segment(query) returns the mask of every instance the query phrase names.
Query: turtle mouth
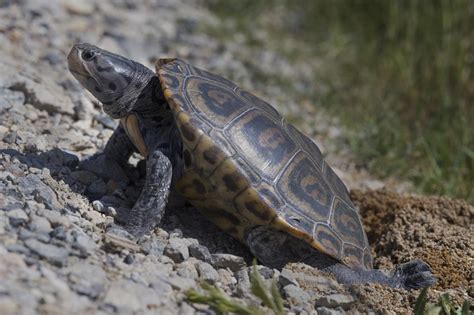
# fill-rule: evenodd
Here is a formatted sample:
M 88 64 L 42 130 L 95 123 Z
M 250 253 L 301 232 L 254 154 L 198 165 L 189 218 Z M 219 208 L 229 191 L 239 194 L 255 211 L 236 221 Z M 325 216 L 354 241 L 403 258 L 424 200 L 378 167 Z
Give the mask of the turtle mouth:
M 68 60 L 68 64 L 70 72 L 75 76 L 78 76 L 86 78 L 90 78 L 92 77 L 83 60 L 81 57 L 82 49 L 81 50 L 82 44 L 78 44 L 73 46 L 67 58 Z

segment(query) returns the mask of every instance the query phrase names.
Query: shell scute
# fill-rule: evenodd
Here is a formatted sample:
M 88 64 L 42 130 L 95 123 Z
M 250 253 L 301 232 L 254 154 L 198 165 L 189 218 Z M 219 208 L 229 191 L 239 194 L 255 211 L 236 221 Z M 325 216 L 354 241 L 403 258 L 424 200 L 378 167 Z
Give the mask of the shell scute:
M 272 106 L 263 100 L 249 92 L 244 90 L 240 90 L 238 91 L 242 98 L 246 100 L 246 102 L 252 106 L 252 107 L 256 107 L 265 112 L 265 114 L 273 120 L 276 121 L 281 121 L 282 117 L 278 111 Z
M 373 267 L 368 242 L 359 215 L 350 200 L 347 189 L 334 171 L 326 164 L 318 147 L 313 141 L 284 120 L 275 108 L 251 93 L 241 89 L 228 80 L 204 70 L 191 66 L 180 60 L 173 60 L 156 66 L 165 97 L 174 113 L 183 142 L 185 165 L 184 175 L 177 183 L 178 191 L 214 223 L 233 236 L 243 241 L 246 229 L 263 224 L 269 224 L 307 242 L 317 249 L 354 268 L 369 269 Z
M 352 202 L 350 199 L 349 193 L 347 188 L 343 181 L 341 180 L 330 166 L 326 164 L 324 169 L 324 173 L 335 194 L 342 198 L 344 201 L 353 207 Z
M 314 237 L 315 242 L 319 244 L 319 246 L 325 250 L 325 252 L 338 259 L 341 260 L 342 256 L 342 245 L 343 245 L 342 241 L 334 231 L 330 227 L 325 224 L 317 224 L 314 230 L 313 239 Z
M 351 243 L 363 248 L 366 246 L 366 237 L 361 222 L 359 215 L 355 210 L 355 209 L 346 204 L 343 200 L 338 197 L 336 197 L 334 201 L 331 220 L 331 225 L 338 233 L 344 237 L 344 239 L 350 241 Z
M 204 78 L 215 83 L 222 85 L 224 85 L 230 89 L 234 90 L 239 88 L 233 83 L 233 82 L 221 76 L 219 76 L 208 71 L 196 67 L 192 67 L 192 73 L 196 76 L 200 78 Z
M 311 219 L 305 216 L 301 215 L 302 214 L 298 211 L 289 206 L 285 206 L 279 213 L 279 216 L 284 219 L 285 223 L 286 222 L 294 228 L 300 231 L 313 231 L 315 224 L 314 220 Z
M 199 78 L 191 77 L 186 79 L 185 84 L 185 96 L 195 112 L 203 119 L 209 122 L 215 127 L 222 129 L 233 119 L 246 110 L 249 106 L 240 99 L 235 93 L 224 86 Z
M 295 153 L 297 149 L 295 144 L 278 123 L 269 118 L 265 113 L 256 109 L 247 112 L 234 121 L 227 129 L 226 133 L 233 143 L 238 144 L 238 152 L 247 162 L 265 178 L 272 181 Z
M 238 212 L 247 217 L 258 225 L 269 224 L 273 218 L 276 214 L 265 203 L 260 200 L 261 198 L 257 192 L 249 187 L 241 192 L 241 193 L 234 198 L 234 205 Z
M 361 261 L 364 261 L 364 250 L 358 247 L 348 243 L 344 243 L 342 255 L 344 263 L 350 266 L 354 266 L 357 268 L 361 268 L 357 266 L 359 266 Z
M 210 176 L 216 169 L 228 156 L 214 143 L 211 140 L 210 142 L 208 137 L 201 137 L 200 141 L 196 147 L 193 153 L 194 166 L 198 172 L 204 176 Z
M 291 136 L 301 147 L 308 155 L 310 158 L 321 171 L 323 167 L 323 156 L 320 150 L 314 141 L 309 138 L 303 134 L 292 125 L 286 124 L 288 131 Z
M 314 220 L 326 222 L 329 219 L 332 201 L 334 196 L 329 186 L 322 175 L 321 171 L 319 170 L 304 152 L 300 151 L 283 172 L 277 184 L 278 190 L 280 194 L 285 200 L 302 214 Z
M 161 72 L 175 75 L 179 75 L 184 76 L 189 74 L 188 64 L 182 60 L 174 58 L 162 58 L 157 61 L 155 65 L 156 70 L 159 74 Z

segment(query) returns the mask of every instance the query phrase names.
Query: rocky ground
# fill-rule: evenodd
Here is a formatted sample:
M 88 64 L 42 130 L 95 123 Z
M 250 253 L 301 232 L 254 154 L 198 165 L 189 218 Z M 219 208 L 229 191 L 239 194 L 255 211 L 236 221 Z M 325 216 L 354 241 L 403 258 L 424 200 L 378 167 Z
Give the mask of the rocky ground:
M 138 245 L 107 237 L 104 231 L 113 221 L 117 208 L 131 208 L 139 190 L 141 174 L 137 169 L 130 169 L 131 180 L 127 185 L 105 180 L 78 167 L 79 161 L 102 149 L 117 123 L 102 114 L 99 106 L 74 80 L 67 70 L 66 56 L 73 43 L 87 41 L 150 65 L 158 56 L 179 56 L 194 64 L 229 77 L 272 102 L 287 116 L 300 118 L 297 124 L 321 145 L 329 160 L 352 188 L 380 188 L 389 184 L 371 179 L 367 172 L 355 168 L 346 154 L 337 153 L 332 141 L 342 132 L 332 120 L 314 112 L 314 105 L 298 106 L 287 93 L 262 83 L 249 81 L 247 70 L 256 68 L 263 73 L 274 73 L 289 78 L 301 78 L 294 84 L 304 84 L 309 70 L 304 66 L 292 66 L 271 51 L 253 52 L 244 48 L 236 35 L 233 41 L 222 41 L 205 34 L 203 26 L 221 23 L 197 1 L 85 1 L 48 0 L 44 1 L 0 1 L 0 314 L 103 314 L 124 313 L 175 314 L 214 313 L 206 306 L 187 302 L 184 293 L 206 280 L 242 303 L 257 304 L 249 289 L 249 273 L 252 257 L 246 248 L 211 225 L 192 209 L 169 209 L 160 228 Z M 439 279 L 432 296 L 448 290 L 459 301 L 473 298 L 473 207 L 463 202 L 440 197 L 415 197 L 382 190 L 364 192 L 355 190 L 352 197 L 360 207 L 374 252 L 376 266 L 390 270 L 396 264 L 419 256 L 429 262 Z M 259 272 L 269 282 L 275 279 L 284 298 L 287 311 L 299 314 L 340 314 L 345 312 L 410 313 L 418 292 L 407 293 L 374 285 L 343 287 L 327 275 L 300 264 L 290 264 L 280 271 L 259 266 Z

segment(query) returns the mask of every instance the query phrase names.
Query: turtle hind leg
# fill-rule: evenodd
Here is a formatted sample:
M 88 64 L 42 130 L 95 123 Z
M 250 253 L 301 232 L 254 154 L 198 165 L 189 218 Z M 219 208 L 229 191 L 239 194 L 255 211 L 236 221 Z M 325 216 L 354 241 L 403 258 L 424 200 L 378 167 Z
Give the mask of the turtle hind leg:
M 380 270 L 357 270 L 350 268 L 331 257 L 314 249 L 308 244 L 286 233 L 271 228 L 267 226 L 258 226 L 247 231 L 246 238 L 247 244 L 254 255 L 264 264 L 270 267 L 277 268 L 281 268 L 290 262 L 301 262 L 323 271 L 333 274 L 339 283 L 348 284 L 378 283 L 390 286 L 396 288 L 400 288 L 408 290 L 434 285 L 435 279 L 428 265 L 420 260 L 416 260 L 405 264 L 399 265 L 395 270 L 392 275 L 388 275 Z
M 420 260 L 416 260 L 398 266 L 394 271 L 392 275 L 388 275 L 381 271 L 376 269 L 370 270 L 354 270 L 340 263 L 337 263 L 327 267 L 325 270 L 334 274 L 338 282 L 346 284 L 377 283 L 383 284 L 394 288 L 398 288 L 407 290 L 418 289 L 430 286 L 434 284 L 436 280 L 428 265 Z
M 287 233 L 277 230 L 269 226 L 257 226 L 248 230 L 246 234 L 246 241 L 249 248 L 253 255 L 261 262 L 265 265 L 274 268 L 283 268 L 287 263 L 294 262 L 302 262 L 321 270 L 328 270 L 332 265 L 339 264 L 336 260 L 318 251 L 305 242 L 292 236 Z
M 250 250 L 260 262 L 269 267 L 282 269 L 287 263 L 294 262 L 301 262 L 319 270 L 333 274 L 339 283 L 351 284 L 371 282 L 368 278 L 375 280 L 374 282 L 378 282 L 389 283 L 390 277 L 385 275 L 379 271 L 372 272 L 372 271 L 366 273 L 354 270 L 342 264 L 335 259 L 313 248 L 311 245 L 284 232 L 276 230 L 268 226 L 258 226 L 247 231 L 246 240 Z
M 257 226 L 248 230 L 246 234 L 246 242 L 251 252 L 260 262 L 269 267 L 276 268 L 281 268 L 294 259 L 294 255 L 289 250 L 285 250 L 286 244 L 288 241 L 288 235 L 284 233 L 275 230 L 267 226 Z

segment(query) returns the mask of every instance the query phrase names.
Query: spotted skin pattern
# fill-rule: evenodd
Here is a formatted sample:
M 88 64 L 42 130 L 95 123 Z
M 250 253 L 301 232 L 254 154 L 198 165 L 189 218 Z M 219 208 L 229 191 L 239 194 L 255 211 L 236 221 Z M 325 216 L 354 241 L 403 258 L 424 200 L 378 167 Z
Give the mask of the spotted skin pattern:
M 345 186 L 323 159 L 320 151 L 312 141 L 286 122 L 274 108 L 264 101 L 248 92 L 242 90 L 230 81 L 176 59 L 168 59 L 157 63 L 157 71 L 165 97 L 176 118 L 176 122 L 183 141 L 184 171 L 176 186 L 178 191 L 212 221 L 239 240 L 245 241 L 245 232 L 259 225 L 268 225 L 304 240 L 319 250 L 355 269 L 372 270 L 372 261 L 370 257 L 368 243 L 359 215 L 350 200 Z
M 118 211 L 116 219 L 134 237 L 142 237 L 159 223 L 167 206 L 172 206 L 175 200 L 167 200 L 170 193 L 175 196 L 180 193 L 207 217 L 225 231 L 245 243 L 256 257 L 266 265 L 278 268 L 292 261 L 300 261 L 324 271 L 332 272 L 341 283 L 377 282 L 399 288 L 412 289 L 432 285 L 435 279 L 427 263 L 416 260 L 397 266 L 392 275 L 372 269 L 372 258 L 359 217 L 350 200 L 346 187 L 330 167 L 325 163 L 317 146 L 294 127 L 286 123 L 272 106 L 248 92 L 241 90 L 230 81 L 175 59 L 162 59 L 158 61 L 156 74 L 141 64 L 89 44 L 75 44 L 68 55 L 69 68 L 74 77 L 102 103 L 104 111 L 122 122 L 106 145 L 104 152 L 82 162 L 82 166 L 107 178 L 111 176 L 120 180 L 126 176 L 121 169 L 133 151 L 139 151 L 146 159 L 146 180 L 141 193 L 133 208 L 127 211 Z M 112 227 L 107 233 L 121 237 L 120 228 Z

